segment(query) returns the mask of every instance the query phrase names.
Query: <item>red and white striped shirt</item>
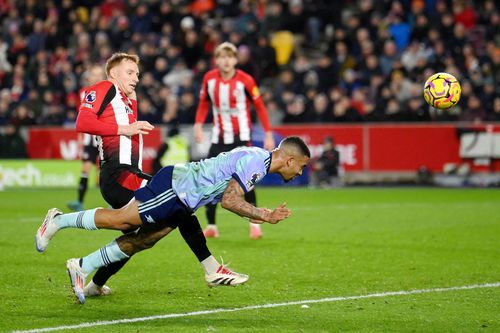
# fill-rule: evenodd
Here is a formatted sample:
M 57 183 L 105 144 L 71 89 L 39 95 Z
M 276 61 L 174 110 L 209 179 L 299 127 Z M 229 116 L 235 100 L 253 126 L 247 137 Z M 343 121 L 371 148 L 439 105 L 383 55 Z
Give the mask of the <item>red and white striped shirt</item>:
M 127 136 L 123 135 L 118 135 L 118 126 L 131 124 L 137 121 L 137 102 L 126 97 L 124 93 L 116 86 L 111 82 L 106 80 L 98 83 L 86 89 L 85 96 L 81 102 L 76 123 L 76 131 L 96 135 L 100 137 L 99 144 L 99 150 L 101 165 L 108 163 L 112 165 L 128 165 L 142 169 L 142 135 Z
M 227 80 L 223 80 L 218 69 L 213 69 L 205 74 L 200 94 L 200 102 L 196 114 L 195 123 L 203 124 L 208 114 L 209 104 L 211 101 L 213 116 L 212 143 L 218 143 L 231 144 L 238 140 L 243 141 L 251 141 L 251 127 L 250 100 L 254 104 L 257 115 L 263 127 L 266 132 L 271 130 L 267 112 L 259 91 L 254 79 L 248 74 L 240 70 L 236 70 L 235 75 L 231 78 Z
M 98 142 L 99 142 L 98 138 L 94 135 L 92 135 L 87 133 L 83 133 L 82 142 L 83 146 L 92 146 L 96 148 L 98 147 Z M 83 103 L 83 99 L 85 98 L 88 87 L 86 87 L 79 90 L 79 98 L 77 108 L 76 107 L 78 113 L 79 112 L 81 104 Z

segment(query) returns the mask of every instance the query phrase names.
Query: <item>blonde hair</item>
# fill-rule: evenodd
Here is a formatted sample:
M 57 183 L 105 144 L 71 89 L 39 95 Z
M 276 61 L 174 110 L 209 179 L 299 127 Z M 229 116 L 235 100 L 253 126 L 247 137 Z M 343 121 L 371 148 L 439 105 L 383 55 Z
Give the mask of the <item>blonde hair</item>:
M 140 60 L 138 56 L 137 55 L 129 54 L 121 52 L 117 52 L 112 55 L 106 62 L 105 69 L 106 75 L 109 76 L 111 69 L 115 67 L 120 64 L 123 60 L 128 60 L 133 62 L 137 64 L 138 65 Z
M 220 56 L 222 52 L 226 52 L 230 54 L 231 56 L 236 57 L 237 57 L 237 49 L 235 45 L 229 42 L 224 42 L 216 47 L 214 54 L 215 57 L 219 57 Z

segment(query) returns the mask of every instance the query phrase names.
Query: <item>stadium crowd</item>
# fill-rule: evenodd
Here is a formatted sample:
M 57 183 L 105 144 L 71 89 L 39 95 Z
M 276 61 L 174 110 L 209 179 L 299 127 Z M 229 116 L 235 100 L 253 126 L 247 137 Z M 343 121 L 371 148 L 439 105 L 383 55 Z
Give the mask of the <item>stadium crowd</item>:
M 483 121 L 500 120 L 499 74 L 500 56 L 500 17 L 495 1 L 435 0 L 377 1 L 373 0 L 343 1 L 315 0 L 143 0 L 57 0 L 37 1 L 0 0 L 0 126 L 59 125 L 72 127 L 76 118 L 79 92 L 87 68 L 96 63 L 103 63 L 115 50 L 138 54 L 141 59 L 141 81 L 137 89 L 140 118 L 156 124 L 193 124 L 200 84 L 204 73 L 213 66 L 212 51 L 220 42 L 229 41 L 238 46 L 239 67 L 253 76 L 259 84 L 273 125 L 303 122 L 444 121 Z M 454 74 L 462 84 L 462 97 L 459 105 L 447 112 L 439 112 L 426 106 L 422 94 L 423 83 L 428 76 L 440 71 Z

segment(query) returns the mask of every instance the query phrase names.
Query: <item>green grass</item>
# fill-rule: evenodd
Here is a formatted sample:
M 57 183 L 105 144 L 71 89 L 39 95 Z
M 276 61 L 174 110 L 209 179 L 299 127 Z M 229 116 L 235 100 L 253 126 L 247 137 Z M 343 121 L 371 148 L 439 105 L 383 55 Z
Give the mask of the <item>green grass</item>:
M 285 200 L 293 211 L 293 217 L 275 226 L 264 225 L 264 239 L 255 242 L 248 239 L 248 225 L 244 220 L 221 209 L 217 210 L 221 238 L 208 241 L 213 254 L 230 262 L 234 270 L 247 273 L 252 277 L 246 285 L 235 288 L 206 288 L 199 264 L 176 231 L 151 249 L 135 256 L 125 268 L 108 282 L 115 294 L 108 297 L 88 299 L 85 305 L 75 304 L 64 265 L 66 259 L 85 255 L 110 241 L 120 233 L 111 231 L 64 230 L 56 236 L 45 254 L 36 253 L 33 242 L 34 234 L 49 206 L 65 207 L 66 202 L 74 197 L 76 191 L 62 190 L 0 192 L 0 331 L 7 331 L 71 325 L 79 323 L 275 303 L 406 290 L 472 285 L 500 281 L 500 191 L 488 189 L 423 189 L 365 188 L 326 190 L 260 188 L 257 193 L 259 204 L 272 207 Z M 356 331 L 383 332 L 405 331 L 418 332 L 500 331 L 500 288 L 478 289 L 428 293 L 311 304 L 306 308 L 296 305 L 85 328 L 78 332 L 318 332 Z M 87 207 L 106 206 L 96 189 L 88 194 Z M 204 209 L 198 213 L 204 225 Z

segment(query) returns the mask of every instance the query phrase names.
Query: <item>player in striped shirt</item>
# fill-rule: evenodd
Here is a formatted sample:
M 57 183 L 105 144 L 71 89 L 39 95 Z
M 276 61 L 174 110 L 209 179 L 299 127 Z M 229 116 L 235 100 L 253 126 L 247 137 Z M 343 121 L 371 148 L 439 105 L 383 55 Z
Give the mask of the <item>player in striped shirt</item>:
M 56 208 L 50 209 L 36 236 L 37 251 L 44 252 L 53 236 L 62 228 L 77 228 L 91 230 L 102 229 L 125 230 L 140 227 L 138 233 L 129 233 L 120 237 L 86 257 L 67 260 L 67 267 L 73 289 L 80 302 L 85 303 L 85 295 L 83 288 L 87 276 L 94 270 L 121 260 L 126 259 L 138 252 L 151 247 L 159 240 L 178 227 L 183 234 L 181 227 L 186 224 L 199 225 L 195 213 L 198 208 L 207 204 L 221 202 L 223 208 L 241 216 L 262 223 L 266 222 L 275 224 L 289 217 L 291 213 L 284 202 L 275 209 L 259 208 L 245 201 L 244 197 L 267 173 L 278 173 L 286 182 L 301 174 L 310 159 L 310 150 L 299 137 L 288 137 L 282 141 L 278 147 L 271 152 L 257 147 L 242 147 L 220 154 L 216 157 L 200 161 L 163 167 L 146 186 L 135 191 L 135 199 L 122 209 L 96 209 L 61 215 Z M 207 248 L 205 256 L 197 257 L 205 272 L 205 280 L 209 286 L 244 284 L 248 279 L 248 275 L 232 272 L 223 265 L 219 264 Z
M 207 157 L 214 157 L 221 153 L 240 146 L 251 146 L 251 124 L 250 103 L 254 105 L 258 117 L 265 131 L 264 149 L 272 150 L 275 145 L 266 108 L 254 79 L 248 74 L 236 68 L 237 60 L 237 51 L 236 46 L 228 42 L 224 42 L 215 49 L 214 54 L 217 68 L 209 71 L 204 75 L 200 96 L 200 100 L 196 115 L 194 128 L 195 140 L 199 143 L 203 142 L 203 132 L 202 127 L 207 117 L 211 103 L 213 119 L 211 146 Z M 215 223 L 216 205 L 209 204 L 206 208 L 206 213 L 208 225 L 204 232 L 205 237 L 219 237 L 219 233 Z M 259 224 L 250 223 L 250 237 L 257 240 L 263 235 Z M 245 194 L 245 199 L 250 203 L 256 206 L 256 196 L 254 190 Z
M 77 131 L 99 136 L 99 151 L 101 164 L 100 181 L 101 193 L 104 199 L 114 208 L 122 208 L 133 198 L 135 190 L 145 185 L 150 176 L 142 173 L 142 135 L 153 129 L 152 125 L 144 121 L 137 121 L 137 104 L 135 90 L 139 80 L 138 56 L 122 53 L 114 53 L 106 63 L 106 70 L 107 80 L 99 82 L 88 88 L 81 105 L 77 121 Z M 209 252 L 198 220 L 189 220 L 179 226 L 180 233 L 194 254 L 199 258 L 205 258 Z M 121 269 L 128 259 L 124 259 L 99 268 L 92 280 L 84 289 L 85 296 L 97 296 L 109 294 L 111 289 L 104 285 L 109 278 Z M 62 214 L 59 210 L 53 210 L 54 214 Z M 125 233 L 132 230 L 124 230 Z
M 137 120 L 138 113 L 135 89 L 139 81 L 139 57 L 124 53 L 115 53 L 107 60 L 105 68 L 107 79 L 98 82 L 86 89 L 80 105 L 76 126 L 78 132 L 92 135 L 97 137 L 100 166 L 100 187 L 101 193 L 106 202 L 114 208 L 120 208 L 126 205 L 133 197 L 134 190 L 144 185 L 151 177 L 142 172 L 142 134 L 148 134 L 154 127 L 147 122 Z M 98 270 L 85 290 L 87 296 L 96 296 L 110 294 L 110 288 L 104 285 L 112 275 L 119 271 L 126 262 L 126 259 Z

